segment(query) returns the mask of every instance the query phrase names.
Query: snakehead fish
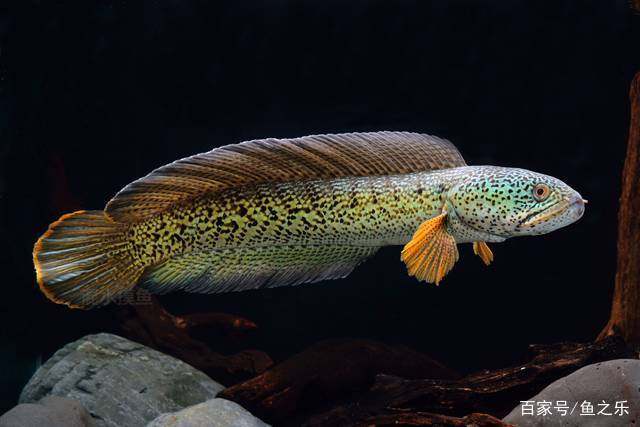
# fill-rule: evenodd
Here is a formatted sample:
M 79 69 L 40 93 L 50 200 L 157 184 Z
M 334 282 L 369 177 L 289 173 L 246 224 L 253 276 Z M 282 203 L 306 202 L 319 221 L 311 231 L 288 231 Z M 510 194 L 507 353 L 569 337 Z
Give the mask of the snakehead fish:
M 101 210 L 68 213 L 53 223 L 35 244 L 33 256 L 39 287 L 52 300 L 78 309 L 102 305 L 138 286 L 158 294 L 174 290 L 210 293 L 292 285 L 344 277 L 384 245 L 404 245 L 401 256 L 411 275 L 422 281 L 438 284 L 459 259 L 457 244 L 472 243 L 475 252 L 488 265 L 494 257 L 486 242 L 501 242 L 510 237 L 544 234 L 574 222 L 582 216 L 585 202 L 577 192 L 558 179 L 522 169 L 488 166 L 468 166 L 452 143 L 434 136 L 405 132 L 380 132 L 309 136 L 295 139 L 264 139 L 229 145 L 173 162 L 126 186 Z

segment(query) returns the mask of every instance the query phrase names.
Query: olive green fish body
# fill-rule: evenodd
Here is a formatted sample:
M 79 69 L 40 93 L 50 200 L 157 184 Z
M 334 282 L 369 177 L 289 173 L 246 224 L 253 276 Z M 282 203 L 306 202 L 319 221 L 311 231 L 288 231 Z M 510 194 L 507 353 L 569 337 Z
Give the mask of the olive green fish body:
M 439 213 L 442 207 L 443 188 L 440 177 L 428 178 L 430 174 L 445 175 L 437 172 L 399 176 L 346 178 L 334 180 L 266 185 L 229 191 L 198 200 L 193 204 L 177 207 L 147 221 L 132 226 L 131 237 L 145 262 L 155 262 L 187 251 L 198 250 L 207 251 L 228 248 L 296 244 L 301 245 L 325 245 L 340 244 L 364 246 L 380 246 L 406 243 L 419 223 Z
M 143 285 L 157 292 L 177 288 L 202 292 L 220 292 L 241 288 L 279 286 L 347 275 L 360 261 L 373 254 L 381 246 L 404 244 L 409 241 L 414 230 L 421 222 L 438 214 L 443 206 L 443 197 L 450 182 L 457 174 L 452 170 L 391 176 L 347 178 L 263 185 L 225 191 L 212 197 L 205 197 L 188 206 L 179 206 L 149 221 L 132 226 L 131 238 L 137 250 L 136 259 L 150 267 L 142 280 Z M 249 270 L 257 277 L 245 278 L 243 270 Z M 291 277 L 280 278 L 284 273 Z
M 82 211 L 63 216 L 36 242 L 34 260 L 41 290 L 51 299 L 77 308 L 104 304 L 138 285 L 158 294 L 178 289 L 194 292 L 222 292 L 305 283 L 344 277 L 384 245 L 406 245 L 402 255 L 411 275 L 437 284 L 458 259 L 456 244 L 474 242 L 474 249 L 486 262 L 493 257 L 484 242 L 499 242 L 513 236 L 543 234 L 573 222 L 581 216 L 585 206 L 579 194 L 555 178 L 520 169 L 485 166 L 468 166 L 450 142 L 426 135 L 384 132 L 364 134 L 322 135 L 289 140 L 261 140 L 228 146 L 166 165 L 123 189 L 102 211 Z

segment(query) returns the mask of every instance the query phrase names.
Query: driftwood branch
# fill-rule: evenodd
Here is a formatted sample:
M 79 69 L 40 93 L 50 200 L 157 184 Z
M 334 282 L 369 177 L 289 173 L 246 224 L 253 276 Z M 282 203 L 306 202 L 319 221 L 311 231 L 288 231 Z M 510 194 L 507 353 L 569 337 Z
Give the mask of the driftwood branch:
M 630 357 L 631 352 L 620 337 L 608 337 L 600 342 L 585 344 L 568 343 L 542 346 L 531 346 L 532 358 L 527 364 L 494 371 L 484 371 L 458 379 L 452 378 L 454 374 L 426 356 L 408 349 L 394 348 L 368 341 L 326 342 L 308 349 L 252 379 L 227 389 L 219 396 L 235 401 L 267 421 L 277 425 L 340 426 L 381 425 L 390 420 L 414 420 L 414 425 L 422 425 L 440 413 L 449 417 L 460 417 L 474 413 L 487 413 L 504 416 L 522 400 L 528 399 L 550 383 L 588 364 L 619 358 Z M 451 419 L 447 425 L 460 425 L 458 420 Z M 484 425 L 494 425 L 489 417 Z
M 210 349 L 208 345 L 192 337 L 191 333 L 193 328 L 212 328 L 232 335 L 256 328 L 255 324 L 248 320 L 234 315 L 219 313 L 207 313 L 176 316 L 165 310 L 155 297 L 146 295 L 144 303 L 140 303 L 117 307 L 116 312 L 121 328 L 127 337 L 176 357 L 201 370 L 216 380 L 227 385 L 250 378 L 263 372 L 274 363 L 266 353 L 255 350 L 247 350 L 228 356 L 216 353 Z
M 332 340 L 319 343 L 290 358 L 259 376 L 243 383 L 229 388 L 222 392 L 220 396 L 234 401 L 251 409 L 252 413 L 279 424 L 284 421 L 290 421 L 294 417 L 304 414 L 306 410 L 346 397 L 355 392 L 364 391 L 373 384 L 376 374 L 382 373 L 410 378 L 456 378 L 457 374 L 425 355 L 402 346 L 394 347 L 368 340 Z
M 630 92 L 631 114 L 627 149 L 622 176 L 622 189 L 618 217 L 617 270 L 616 274 L 612 308 L 609 321 L 599 336 L 599 340 L 611 334 L 619 334 L 631 345 L 636 349 L 640 348 L 640 194 L 640 71 L 632 81 Z

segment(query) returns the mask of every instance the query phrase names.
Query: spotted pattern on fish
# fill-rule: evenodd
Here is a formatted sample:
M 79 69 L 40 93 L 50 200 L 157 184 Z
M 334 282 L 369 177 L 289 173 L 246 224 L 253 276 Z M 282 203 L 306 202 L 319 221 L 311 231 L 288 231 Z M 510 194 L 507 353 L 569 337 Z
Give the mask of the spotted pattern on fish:
M 175 255 L 195 250 L 208 251 L 219 249 L 286 244 L 380 246 L 405 244 L 420 223 L 439 214 L 448 199 L 461 224 L 451 224 L 458 244 L 476 240 L 501 241 L 514 235 L 540 234 L 546 231 L 544 224 L 551 226 L 562 225 L 562 219 L 555 216 L 536 226 L 519 228 L 520 223 L 533 212 L 542 211 L 557 203 L 567 205 L 563 200 L 571 195 L 564 184 L 554 178 L 521 169 L 471 166 L 459 168 L 407 175 L 277 184 L 229 190 L 212 197 L 200 199 L 190 207 L 180 206 L 132 227 L 129 233 L 136 246 L 136 258 L 146 265 L 158 263 Z M 536 201 L 532 194 L 532 188 L 541 183 L 554 186 L 554 193 L 543 203 Z
M 386 177 L 341 179 L 326 181 L 310 181 L 302 183 L 287 183 L 228 190 L 213 197 L 201 198 L 191 207 L 178 207 L 132 227 L 130 231 L 131 240 L 138 242 L 136 257 L 144 263 L 154 263 L 188 250 L 210 250 L 230 247 L 263 246 L 283 244 L 318 245 L 348 244 L 359 246 L 376 246 L 405 243 L 420 222 L 436 214 L 443 207 L 442 192 L 445 175 L 455 176 L 452 171 Z

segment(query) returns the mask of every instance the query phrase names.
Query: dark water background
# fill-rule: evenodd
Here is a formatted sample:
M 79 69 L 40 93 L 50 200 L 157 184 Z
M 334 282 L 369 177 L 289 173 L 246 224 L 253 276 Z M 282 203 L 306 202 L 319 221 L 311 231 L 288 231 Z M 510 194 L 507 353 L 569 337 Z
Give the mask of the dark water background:
M 121 187 L 165 163 L 218 146 L 249 139 L 351 131 L 406 130 L 436 134 L 454 141 L 470 164 L 517 166 L 553 175 L 569 183 L 591 201 L 581 222 L 546 236 L 511 240 L 493 247 L 497 262 L 486 269 L 468 246 L 461 248 L 461 260 L 440 288 L 420 284 L 407 276 L 396 246 L 382 250 L 347 279 L 299 287 L 211 296 L 171 294 L 162 300 L 175 313 L 208 310 L 239 314 L 256 322 L 260 329 L 236 347 L 225 344 L 223 352 L 258 347 L 278 361 L 324 338 L 365 337 L 419 349 L 462 371 L 505 365 L 523 356 L 527 344 L 593 339 L 608 318 L 615 267 L 616 212 L 628 119 L 628 86 L 634 71 L 640 68 L 640 17 L 632 13 L 626 1 L 307 1 L 184 1 L 17 2 L 0 19 L 0 77 L 1 263 L 0 410 L 12 405 L 35 365 L 65 343 L 89 333 L 117 330 L 108 309 L 75 312 L 49 302 L 37 290 L 31 260 L 33 242 L 57 216 L 77 208 L 98 209 Z

